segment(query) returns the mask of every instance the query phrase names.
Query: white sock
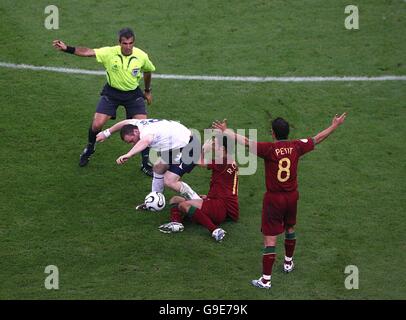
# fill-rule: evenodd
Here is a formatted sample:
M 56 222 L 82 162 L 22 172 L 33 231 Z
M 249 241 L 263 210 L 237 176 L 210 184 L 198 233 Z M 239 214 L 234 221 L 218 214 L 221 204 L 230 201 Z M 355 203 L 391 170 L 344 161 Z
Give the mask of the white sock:
M 262 278 L 267 281 L 270 281 L 271 279 L 271 275 L 263 275 Z
M 160 174 L 158 174 L 154 172 L 153 175 L 152 183 L 152 187 L 151 188 L 153 192 L 158 192 L 163 193 L 164 189 L 164 175 Z
M 199 195 L 194 191 L 193 190 L 189 185 L 184 182 L 180 182 L 181 184 L 180 194 L 186 198 L 188 200 L 190 200 L 201 199 Z
M 285 261 L 290 262 L 292 261 L 293 257 L 289 257 L 285 256 Z

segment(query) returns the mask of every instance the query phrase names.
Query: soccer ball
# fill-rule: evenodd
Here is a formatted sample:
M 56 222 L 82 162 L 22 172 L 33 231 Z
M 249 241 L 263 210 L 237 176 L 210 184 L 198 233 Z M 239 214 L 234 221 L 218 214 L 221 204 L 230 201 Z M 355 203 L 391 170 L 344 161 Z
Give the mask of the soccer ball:
M 145 197 L 145 201 L 144 202 L 146 206 L 146 208 L 150 211 L 160 211 L 163 209 L 164 209 L 166 202 L 165 197 L 162 193 L 156 192 L 151 192 Z

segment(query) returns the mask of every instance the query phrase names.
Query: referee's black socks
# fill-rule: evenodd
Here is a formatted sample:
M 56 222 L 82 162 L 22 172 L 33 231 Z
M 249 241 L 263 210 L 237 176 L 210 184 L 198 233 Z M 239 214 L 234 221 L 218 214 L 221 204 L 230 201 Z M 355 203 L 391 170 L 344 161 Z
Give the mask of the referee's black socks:
M 96 142 L 96 138 L 97 134 L 101 131 L 99 130 L 95 132 L 92 130 L 92 126 L 90 126 L 88 132 L 88 144 L 92 146 L 94 149 L 94 146 Z

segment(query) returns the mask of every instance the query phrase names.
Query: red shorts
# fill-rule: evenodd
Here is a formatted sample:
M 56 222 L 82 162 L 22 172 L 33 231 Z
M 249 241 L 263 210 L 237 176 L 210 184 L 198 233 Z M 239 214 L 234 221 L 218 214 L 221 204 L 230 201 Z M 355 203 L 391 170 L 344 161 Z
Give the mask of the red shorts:
M 286 227 L 292 226 L 296 224 L 297 202 L 299 198 L 299 194 L 296 190 L 292 192 L 286 192 L 274 193 L 266 192 L 263 199 L 262 218 L 262 225 L 261 230 L 264 236 L 275 236 L 284 232 Z
M 202 213 L 206 215 L 211 219 L 214 224 L 218 225 L 224 221 L 226 221 L 225 220 L 227 216 L 227 209 L 226 205 L 224 201 L 219 199 L 205 199 L 203 201 L 201 209 L 200 209 Z

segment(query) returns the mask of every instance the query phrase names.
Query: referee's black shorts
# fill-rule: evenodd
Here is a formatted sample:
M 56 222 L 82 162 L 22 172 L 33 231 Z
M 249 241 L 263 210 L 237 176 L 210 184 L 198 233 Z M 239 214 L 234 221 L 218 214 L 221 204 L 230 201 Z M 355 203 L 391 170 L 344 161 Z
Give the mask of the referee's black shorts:
M 142 90 L 138 86 L 135 90 L 127 91 L 122 91 L 114 88 L 106 84 L 100 94 L 101 96 L 95 112 L 108 115 L 112 117 L 112 119 L 116 119 L 116 111 L 119 105 L 125 106 L 126 114 L 126 119 L 132 119 L 134 115 L 142 114 L 146 115 L 147 113 Z

